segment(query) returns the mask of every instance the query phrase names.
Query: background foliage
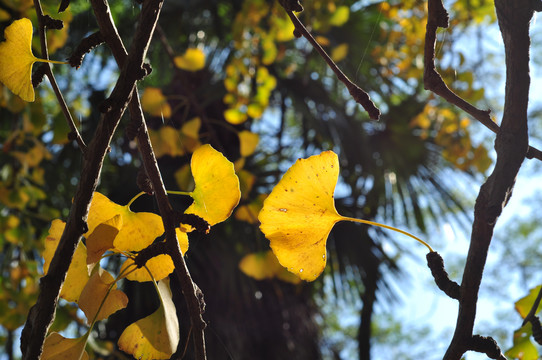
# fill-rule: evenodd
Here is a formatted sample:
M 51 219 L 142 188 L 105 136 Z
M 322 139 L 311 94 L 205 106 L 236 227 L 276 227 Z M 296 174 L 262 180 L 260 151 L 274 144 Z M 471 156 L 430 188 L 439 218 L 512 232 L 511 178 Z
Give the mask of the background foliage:
M 278 2 L 260 0 L 208 1 L 166 1 L 148 58 L 154 70 L 139 86 L 155 149 L 167 189 L 189 191 L 193 185 L 188 167 L 191 152 L 207 142 L 235 163 L 243 198 L 232 219 L 213 228 L 209 235 L 192 234 L 186 260 L 191 273 L 206 296 L 208 328 L 208 358 L 309 359 L 345 357 L 345 341 L 356 340 L 360 359 L 369 359 L 373 335 L 384 336 L 377 324 L 396 320 L 374 318 L 375 303 L 391 301 L 396 295 L 391 279 L 399 279 L 398 257 L 408 255 L 409 244 L 402 237 L 358 224 L 340 224 L 331 232 L 325 276 L 315 283 L 301 283 L 292 278 L 270 275 L 265 280 L 253 279 L 240 270 L 239 263 L 248 254 L 267 251 L 270 245 L 258 228 L 257 215 L 264 198 L 295 159 L 333 149 L 339 156 L 342 170 L 336 195 L 337 209 L 341 214 L 412 228 L 434 245 L 440 243 L 429 231 L 446 220 L 463 229 L 470 219 L 466 200 L 456 184 L 482 178 L 492 163 L 479 129 L 461 112 L 423 90 L 423 47 L 427 5 L 420 0 L 392 1 L 315 0 L 305 3 L 300 18 L 346 74 L 369 93 L 383 112 L 379 122 L 371 121 L 305 40 L 293 37 L 293 27 Z M 26 104 L 2 86 L 0 94 L 0 272 L 0 342 L 11 359 L 17 332 L 35 299 L 43 262 L 44 239 L 52 219 L 66 217 L 81 168 L 80 154 L 66 136 L 69 131 L 48 84 L 40 85 L 36 102 Z M 451 25 L 438 39 L 437 64 L 447 83 L 466 99 L 483 107 L 489 101 L 480 82 L 474 80 L 482 73 L 486 78 L 497 75 L 474 61 L 470 50 L 456 45 L 466 41 L 474 48 L 481 43 L 469 40 L 477 31 L 496 22 L 492 0 L 458 0 L 450 3 Z M 92 137 L 99 115 L 98 107 L 112 89 L 118 70 L 107 48 L 98 47 L 87 56 L 78 71 L 57 65 L 54 70 L 84 138 Z M 139 191 L 135 181 L 141 163 L 134 145 L 122 130 L 116 135 L 103 171 L 99 190 L 119 204 L 125 204 Z M 149 314 L 156 300 L 145 295 L 145 286 L 127 281 L 121 286 L 131 299 L 128 307 L 95 329 L 96 341 L 90 343 L 91 358 L 123 358 L 115 346 L 120 331 L 135 319 Z M 65 60 L 95 25 L 87 1 L 74 1 L 62 17 L 65 29 L 48 32 L 49 49 L 54 59 Z M 111 2 L 113 17 L 126 44 L 130 44 L 139 5 L 131 1 Z M 0 20 L 3 28 L 19 17 L 35 18 L 31 0 L 0 0 Z M 54 329 L 82 332 L 83 320 L 71 303 L 61 304 Z M 338 328 L 334 307 L 340 302 L 360 306 L 355 327 Z M 134 210 L 157 211 L 150 196 L 134 203 Z M 56 14 L 57 2 L 43 1 L 45 13 Z M 103 265 L 111 269 L 119 268 L 119 259 L 112 258 Z M 182 209 L 190 204 L 174 199 Z M 182 318 L 187 309 L 177 306 Z

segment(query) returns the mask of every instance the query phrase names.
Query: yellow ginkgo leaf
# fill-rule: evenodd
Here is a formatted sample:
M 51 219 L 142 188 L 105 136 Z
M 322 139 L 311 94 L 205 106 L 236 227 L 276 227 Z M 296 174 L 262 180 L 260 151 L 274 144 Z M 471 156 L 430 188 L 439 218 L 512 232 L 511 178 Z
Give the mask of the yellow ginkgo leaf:
M 91 204 L 87 221 L 89 230 L 86 235 L 92 234 L 97 226 L 119 215 L 122 221 L 122 226 L 114 241 L 114 248 L 119 251 L 139 251 L 151 244 L 154 240 L 164 232 L 163 224 L 161 217 L 153 213 L 141 212 L 136 213 L 131 211 L 128 205 L 122 206 L 113 202 L 99 192 L 95 192 Z
M 189 164 L 185 164 L 174 173 L 174 177 L 179 188 L 188 191 L 194 189 L 194 181 L 190 170 L 190 166 Z
M 242 199 L 248 199 L 249 196 L 254 184 L 256 180 L 256 176 L 247 170 L 243 169 L 242 169 L 237 172 L 240 183 L 240 187 L 242 196 Z
M 339 6 L 333 13 L 329 20 L 329 24 L 336 26 L 341 26 L 348 21 L 350 13 L 350 10 L 348 6 Z
M 162 254 L 149 259 L 144 267 L 129 272 L 126 278 L 132 281 L 145 282 L 154 280 L 158 281 L 168 276 L 174 269 L 174 265 L 170 255 Z M 121 273 L 125 271 L 130 267 L 134 266 L 134 262 L 131 258 L 127 258 L 123 264 L 120 270 Z M 151 277 L 148 271 L 152 272 L 152 279 Z
M 190 153 L 194 152 L 197 148 L 201 146 L 199 139 L 199 133 L 201 126 L 201 119 L 198 117 L 196 117 L 191 119 L 182 125 L 180 132 L 180 142 L 182 146 L 185 151 Z
M 155 152 L 155 156 L 159 158 L 165 155 L 169 155 L 173 157 L 181 156 L 185 155 L 185 152 L 179 130 L 176 129 L 170 126 L 163 126 L 157 131 L 149 130 L 149 134 L 153 148 Z
M 259 215 L 261 224 L 260 228 L 270 241 L 270 246 L 281 264 L 304 280 L 312 281 L 320 275 L 326 265 L 326 243 L 328 235 L 335 223 L 342 219 L 335 209 L 333 196 L 339 173 L 339 167 L 337 155 L 329 150 L 319 155 L 313 156 L 307 159 L 299 159 L 286 173 L 267 198 Z
M 87 318 L 87 324 L 91 325 L 93 322 L 105 319 L 117 311 L 126 307 L 128 303 L 128 298 L 124 292 L 117 289 L 112 276 L 102 268 L 98 267 L 94 272 L 90 278 L 82 292 L 78 303 L 79 307 L 85 314 Z
M 240 132 L 239 131 L 238 135 L 240 143 L 240 156 L 246 157 L 252 155 L 256 149 L 259 141 L 259 136 L 255 133 L 250 131 L 244 130 Z
M 89 331 L 84 336 L 77 338 L 65 338 L 58 333 L 52 332 L 47 337 L 44 343 L 43 351 L 41 356 L 41 360 L 89 360 L 88 352 L 84 351 L 89 334 Z
M 233 164 L 223 155 L 207 144 L 197 149 L 192 155 L 191 164 L 191 169 L 195 184 L 195 188 L 191 195 L 194 200 L 193 204 L 186 210 L 186 214 L 194 214 L 206 220 L 211 226 L 226 220 L 230 215 L 239 202 L 241 194 L 239 187 L 239 180 L 235 172 Z
M 248 115 L 237 108 L 231 108 L 224 111 L 224 118 L 230 123 L 234 125 L 238 125 L 244 122 L 248 119 Z
M 241 221 L 245 221 L 249 223 L 254 224 L 258 223 L 258 215 L 262 208 L 263 202 L 267 196 L 267 194 L 260 194 L 256 199 L 248 204 L 240 206 L 236 209 L 235 214 L 234 213 L 236 219 Z
M 176 57 L 174 59 L 175 64 L 178 68 L 189 71 L 197 71 L 203 69 L 205 66 L 205 55 L 203 51 L 197 48 L 188 48 L 184 54 Z
M 35 61 L 55 63 L 61 63 L 61 62 L 39 59 L 34 56 L 31 49 L 32 35 L 33 30 L 31 21 L 27 18 L 23 18 L 15 21 L 5 29 L 4 36 L 6 40 L 0 44 L 0 82 L 4 83 L 13 93 L 21 97 L 24 101 L 31 102 L 35 100 L 35 95 L 31 79 L 32 67 Z
M 124 330 L 119 339 L 118 344 L 120 349 L 125 352 L 131 354 L 137 359 L 143 360 L 160 359 L 169 359 L 176 350 L 180 338 L 178 320 L 174 303 L 173 304 L 171 291 L 169 287 L 169 281 L 163 280 L 158 283 L 158 289 L 161 301 L 160 307 L 152 314 L 130 325 Z
M 240 270 L 247 275 L 257 280 L 261 280 L 275 278 L 275 277 L 281 280 L 295 284 L 299 283 L 301 279 L 295 275 L 289 272 L 283 267 L 279 263 L 276 257 L 272 251 L 267 251 L 265 252 L 255 253 L 249 254 L 242 258 L 239 264 Z
M 343 43 L 333 48 L 330 55 L 333 61 L 338 62 L 339 62 L 344 59 L 348 55 L 349 47 L 347 43 Z
M 404 234 L 416 240 L 427 247 L 429 251 L 434 251 L 427 243 L 411 234 L 400 229 L 366 220 L 341 216 L 336 212 L 333 196 L 339 173 L 339 165 L 337 155 L 330 150 L 306 159 L 299 159 L 284 175 L 264 202 L 263 207 L 259 214 L 260 228 L 270 241 L 270 245 L 281 265 L 304 280 L 313 281 L 322 273 L 326 263 L 326 242 L 329 234 L 336 221 L 350 221 L 382 227 Z
M 110 219 L 98 225 L 86 240 L 87 250 L 87 264 L 92 264 L 98 262 L 106 251 L 114 247 L 114 240 L 122 226 L 122 218 L 119 213 Z
M 148 260 L 145 267 L 132 271 L 130 271 L 126 277 L 128 280 L 142 282 L 152 281 L 153 280 L 158 281 L 163 279 L 173 272 L 174 266 L 172 259 L 169 255 L 162 254 Z M 188 249 L 188 236 L 178 228 L 175 228 L 182 254 L 184 255 Z M 121 268 L 120 272 L 123 273 L 128 267 L 133 266 L 134 262 L 131 258 L 126 259 Z M 152 277 L 150 276 L 149 271 L 151 271 Z
M 81 293 L 90 276 L 89 276 L 86 258 L 87 260 L 87 251 L 85 245 L 79 241 L 71 262 L 64 282 L 61 289 L 60 296 L 67 301 L 76 302 L 78 301 Z M 45 249 L 43 253 L 44 263 L 44 273 L 47 274 L 52 259 L 57 248 L 65 226 L 65 223 L 60 220 L 56 219 L 52 223 L 47 237 L 45 241 Z
M 144 91 L 141 98 L 141 103 L 143 110 L 153 116 L 167 118 L 171 118 L 171 108 L 166 98 L 162 93 L 161 89 L 152 87 L 147 87 Z

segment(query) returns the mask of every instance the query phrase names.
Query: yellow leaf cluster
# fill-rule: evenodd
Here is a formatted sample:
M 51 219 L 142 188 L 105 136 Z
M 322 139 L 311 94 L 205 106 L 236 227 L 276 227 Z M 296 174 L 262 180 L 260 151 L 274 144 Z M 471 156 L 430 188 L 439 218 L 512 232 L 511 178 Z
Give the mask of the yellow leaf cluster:
M 172 111 L 170 106 L 166 98 L 162 93 L 161 89 L 152 87 L 147 87 L 144 91 L 141 98 L 141 103 L 143 110 L 153 116 L 162 117 L 168 119 L 171 117 Z
M 188 48 L 184 54 L 175 57 L 174 60 L 175 65 L 179 68 L 188 71 L 192 71 L 192 72 L 200 70 L 205 67 L 205 56 L 204 52 L 200 49 L 196 48 Z
M 164 126 L 157 130 L 149 130 L 149 134 L 154 151 L 157 158 L 167 155 L 174 157 L 183 156 L 187 153 L 191 153 L 201 145 L 199 138 L 199 130 L 201 126 L 201 121 L 199 117 L 192 118 L 183 124 L 180 130 L 178 130 L 170 126 Z
M 243 257 L 239 264 L 240 270 L 245 274 L 257 280 L 260 280 L 276 278 L 283 281 L 295 284 L 300 283 L 301 279 L 297 276 L 289 272 L 283 267 L 279 263 L 276 257 L 271 250 L 266 252 L 249 254 Z

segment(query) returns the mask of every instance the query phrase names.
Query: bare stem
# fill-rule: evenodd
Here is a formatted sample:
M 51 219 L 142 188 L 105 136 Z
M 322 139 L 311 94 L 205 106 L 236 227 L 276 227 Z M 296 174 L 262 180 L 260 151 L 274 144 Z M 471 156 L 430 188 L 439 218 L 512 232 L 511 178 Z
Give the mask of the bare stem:
M 338 78 L 347 88 L 354 99 L 358 104 L 362 105 L 369 115 L 370 118 L 374 120 L 378 120 L 380 116 L 380 111 L 371 100 L 367 92 L 366 92 L 357 85 L 352 82 L 339 68 L 336 64 L 314 38 L 295 14 L 291 10 L 285 9 L 296 29 L 300 33 L 307 39 L 325 61 Z
M 51 60 L 49 60 L 44 20 L 44 14 L 42 9 L 40 0 L 34 0 L 34 5 L 35 7 L 39 25 L 39 31 L 41 50 L 41 55 L 44 59 L 36 59 L 38 61 L 47 63 L 45 69 L 45 74 L 48 78 L 52 86 L 53 90 L 71 131 L 83 154 L 86 155 L 87 147 L 78 130 L 73 119 L 55 78 L 49 63 L 63 64 L 67 64 L 66 62 L 62 62 Z

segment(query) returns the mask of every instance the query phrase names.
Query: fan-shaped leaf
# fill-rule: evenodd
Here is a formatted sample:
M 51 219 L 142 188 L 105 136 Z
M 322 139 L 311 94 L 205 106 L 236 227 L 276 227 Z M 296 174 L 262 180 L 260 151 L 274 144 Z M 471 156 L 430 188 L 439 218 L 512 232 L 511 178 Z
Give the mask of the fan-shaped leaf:
M 87 264 L 92 264 L 98 262 L 106 251 L 114 247 L 114 240 L 122 227 L 122 218 L 119 213 L 112 218 L 98 225 L 86 240 L 87 250 Z
M 174 60 L 176 66 L 181 69 L 189 71 L 197 71 L 203 69 L 205 65 L 205 55 L 203 51 L 199 49 L 195 48 L 188 48 L 184 54 L 179 56 L 176 56 Z
M 148 113 L 153 116 L 168 118 L 172 117 L 171 116 L 171 107 L 162 92 L 161 89 L 152 87 L 147 87 L 144 91 L 141 98 L 141 104 L 143 109 Z
M 193 204 L 186 210 L 186 213 L 197 215 L 206 220 L 211 226 L 226 220 L 230 215 L 239 202 L 241 195 L 239 185 L 239 180 L 235 172 L 233 164 L 220 153 L 207 144 L 200 147 L 193 154 L 191 161 L 191 168 L 195 184 L 195 188 L 191 195 L 194 200 Z
M 132 324 L 125 329 L 118 342 L 119 348 L 124 351 L 132 355 L 137 359 L 143 360 L 160 359 L 169 359 L 175 351 L 180 338 L 178 320 L 174 303 L 173 304 L 171 291 L 167 280 L 163 280 L 158 283 L 158 289 L 161 301 L 160 307 L 152 314 Z
M 77 302 L 84 287 L 90 277 L 88 272 L 87 261 L 87 250 L 85 246 L 82 242 L 79 242 L 75 251 L 64 282 L 61 289 L 60 296 L 67 301 Z M 46 236 L 45 249 L 43 253 L 44 263 L 44 273 L 47 274 L 52 259 L 54 255 L 65 227 L 65 223 L 57 219 L 52 222 L 47 238 Z
M 42 360 L 88 360 L 89 356 L 85 350 L 86 343 L 89 333 L 86 334 L 82 337 L 73 339 L 65 338 L 58 333 L 52 331 L 45 340 L 43 351 L 41 357 Z
M 144 282 L 153 280 L 158 281 L 163 279 L 173 272 L 174 266 L 172 259 L 169 255 L 162 254 L 150 259 L 146 264 L 146 268 L 141 268 L 131 272 L 126 277 L 127 279 L 133 281 Z M 176 228 L 176 233 L 182 253 L 185 254 L 188 249 L 188 236 L 178 228 Z M 123 271 L 134 263 L 133 259 L 127 258 L 123 264 L 120 271 L 122 273 Z M 148 272 L 149 270 L 152 274 L 152 279 Z
M 105 196 L 98 192 L 95 192 L 91 205 L 87 221 L 89 230 L 86 235 L 91 234 L 97 226 L 120 214 L 122 221 L 122 226 L 114 241 L 114 249 L 121 251 L 139 251 L 146 247 L 154 241 L 156 237 L 160 236 L 164 231 L 161 217 L 153 213 L 141 212 L 135 213 L 130 210 L 128 206 L 121 206 L 111 201 Z
M 279 263 L 272 251 L 268 251 L 264 252 L 249 254 L 242 258 L 239 264 L 240 270 L 247 275 L 257 280 L 271 279 L 275 277 L 287 282 L 296 284 L 301 281 L 299 277 L 289 272 L 283 267 Z
M 260 228 L 270 241 L 270 246 L 281 264 L 304 280 L 312 281 L 320 275 L 326 265 L 326 243 L 328 235 L 335 223 L 343 219 L 335 209 L 333 196 L 339 173 L 339 165 L 337 155 L 329 150 L 319 155 L 313 156 L 307 159 L 300 159 L 289 169 L 264 202 L 259 218 L 261 224 Z
M 32 35 L 33 30 L 31 21 L 27 18 L 23 18 L 15 21 L 5 29 L 5 42 L 0 43 L 0 81 L 6 85 L 14 94 L 18 95 L 24 100 L 30 102 L 35 100 L 34 90 L 31 81 L 32 65 L 38 60 L 33 54 L 31 49 Z
M 117 311 L 125 308 L 128 302 L 128 298 L 125 293 L 117 289 L 112 276 L 106 271 L 98 267 L 94 272 L 87 283 L 81 294 L 79 302 L 79 307 L 85 314 L 87 318 L 87 322 L 90 326 L 94 320 L 97 321 L 105 319 Z

